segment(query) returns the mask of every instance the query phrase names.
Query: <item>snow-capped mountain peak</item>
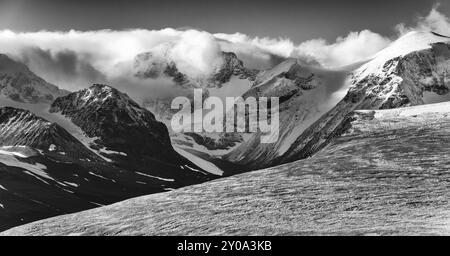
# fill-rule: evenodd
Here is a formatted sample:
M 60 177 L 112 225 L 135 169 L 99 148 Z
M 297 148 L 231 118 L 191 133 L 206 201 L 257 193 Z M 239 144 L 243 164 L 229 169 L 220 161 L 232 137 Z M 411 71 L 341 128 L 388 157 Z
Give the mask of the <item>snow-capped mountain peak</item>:
M 56 99 L 50 108 L 50 112 L 62 116 L 81 129 L 83 136 L 89 138 L 90 142 L 88 147 L 101 153 L 108 152 L 121 152 L 121 154 L 106 154 L 107 158 L 116 163 L 123 165 L 130 165 L 137 170 L 146 173 L 149 163 L 154 164 L 155 158 L 159 161 L 167 161 L 168 165 L 189 165 L 188 161 L 184 159 L 173 149 L 167 128 L 164 124 L 156 120 L 153 114 L 148 110 L 142 107 L 127 95 L 107 85 L 96 84 L 88 88 Z
M 450 41 L 450 37 L 449 37 L 432 32 L 418 31 L 411 31 L 401 37 L 394 42 L 386 48 L 377 53 L 374 57 L 377 58 L 382 58 L 382 57 L 386 60 L 391 59 L 395 57 L 402 56 L 408 53 L 419 50 L 430 48 L 430 45 L 434 43 L 441 42 Z
M 129 123 L 137 123 L 142 124 L 143 120 L 155 121 L 154 117 L 152 113 L 142 108 L 126 94 L 119 91 L 111 86 L 100 84 L 94 84 L 94 85 L 78 92 L 72 93 L 66 96 L 56 99 L 52 105 L 51 111 L 61 111 L 64 113 L 70 113 L 76 111 L 83 111 L 87 109 L 90 109 L 98 111 L 103 110 L 108 110 L 112 113 L 118 111 L 126 115 Z M 112 120 L 118 120 L 116 116 Z
M 446 42 L 450 42 L 450 37 L 445 36 L 432 32 L 415 31 L 411 31 L 398 39 L 392 43 L 387 47 L 376 54 L 371 58 L 370 58 L 369 62 L 361 66 L 355 73 L 361 73 L 361 75 L 373 73 L 382 68 L 386 62 L 395 58 L 401 57 L 412 52 L 423 50 L 431 48 L 432 44 L 437 43 Z
M 450 101 L 450 38 L 431 32 L 410 32 L 396 41 L 386 48 L 375 55 L 373 59 L 364 64 L 349 76 L 350 87 L 345 97 L 331 110 L 324 115 L 297 138 L 288 151 L 274 163 L 284 163 L 310 156 L 326 145 L 333 138 L 339 135 L 345 127 L 347 120 L 353 118 L 349 114 L 355 110 L 369 110 L 388 109 Z

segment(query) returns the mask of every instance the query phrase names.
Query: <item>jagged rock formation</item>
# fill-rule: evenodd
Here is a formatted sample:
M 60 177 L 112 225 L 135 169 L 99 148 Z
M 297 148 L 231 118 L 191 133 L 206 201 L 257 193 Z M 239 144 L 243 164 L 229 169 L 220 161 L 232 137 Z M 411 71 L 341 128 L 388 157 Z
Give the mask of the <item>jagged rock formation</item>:
M 16 61 L 3 54 L 0 54 L 0 94 L 15 101 L 29 103 L 50 103 L 57 97 L 67 94 L 68 92 L 60 89 L 34 74 L 25 64 Z

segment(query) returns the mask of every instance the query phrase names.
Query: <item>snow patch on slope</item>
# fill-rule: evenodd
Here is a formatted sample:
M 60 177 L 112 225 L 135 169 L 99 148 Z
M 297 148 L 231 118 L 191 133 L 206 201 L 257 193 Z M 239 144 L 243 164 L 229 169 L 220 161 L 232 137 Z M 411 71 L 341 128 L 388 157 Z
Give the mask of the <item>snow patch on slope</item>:
M 193 163 L 209 173 L 216 175 L 221 176 L 223 175 L 223 171 L 218 167 L 212 163 L 205 160 L 178 147 L 174 146 L 175 151 L 192 162 Z M 186 166 L 190 169 L 193 169 L 188 166 Z
M 135 172 L 138 174 L 142 176 L 148 177 L 164 181 L 173 182 L 176 180 L 172 179 L 163 178 L 151 175 L 139 172 Z
M 8 150 L 5 150 L 5 147 L 1 147 L 0 150 L 0 163 L 2 163 L 8 166 L 18 167 L 30 171 L 25 173 L 27 173 L 33 176 L 34 176 L 45 183 L 48 184 L 45 180 L 41 179 L 43 178 L 56 181 L 55 179 L 54 179 L 45 172 L 46 168 L 47 169 L 45 165 L 38 163 L 32 164 L 21 161 L 17 158 L 27 158 L 28 156 L 23 154 L 22 152 L 16 152 Z
M 101 179 L 102 179 L 114 182 L 115 183 L 117 182 L 113 179 L 110 179 L 99 174 L 93 173 L 94 172 L 89 172 L 90 175 L 97 177 Z

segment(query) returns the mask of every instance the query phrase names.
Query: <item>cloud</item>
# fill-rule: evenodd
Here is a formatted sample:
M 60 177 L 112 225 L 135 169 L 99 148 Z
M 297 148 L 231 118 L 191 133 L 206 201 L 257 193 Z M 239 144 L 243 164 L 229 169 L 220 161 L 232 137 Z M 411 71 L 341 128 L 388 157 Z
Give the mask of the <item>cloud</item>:
M 294 43 L 290 39 L 284 38 L 276 38 L 278 39 L 263 37 L 264 38 L 256 37 L 252 38 L 246 35 L 241 33 L 229 34 L 218 33 L 213 35 L 219 39 L 225 40 L 231 43 L 235 44 L 236 48 L 240 46 L 245 48 L 251 46 L 252 49 L 255 49 L 280 56 L 286 58 L 290 56 L 293 51 L 295 47 Z
M 71 50 L 64 50 L 53 54 L 48 50 L 43 50 L 39 48 L 24 48 L 19 57 L 21 62 L 25 63 L 30 69 L 39 74 L 45 74 L 46 81 L 56 84 L 64 84 L 68 87 L 75 89 L 81 89 L 92 83 L 103 83 L 107 81 L 106 76 L 94 67 L 84 58 L 80 58 L 77 53 Z
M 408 26 L 403 23 L 397 24 L 396 29 L 400 35 L 406 34 L 407 32 L 414 31 L 432 31 L 443 35 L 450 36 L 450 19 L 439 11 L 439 4 L 435 4 L 432 8 L 428 15 L 424 16 L 419 16 L 417 19 L 416 24 L 412 26 Z
M 213 63 L 217 61 L 220 51 L 220 46 L 212 34 L 203 31 L 191 30 L 181 31 L 169 28 L 160 30 L 145 30 L 141 29 L 117 31 L 108 30 L 86 31 L 51 32 L 47 31 L 24 33 L 15 32 L 8 30 L 0 31 L 0 48 L 2 52 L 15 56 L 22 57 L 27 49 L 39 49 L 51 57 L 61 56 L 68 52 L 75 54 L 79 60 L 89 64 L 95 69 L 107 76 L 114 75 L 117 65 L 124 62 L 131 62 L 137 54 L 150 51 L 164 56 L 177 63 L 178 68 L 188 74 L 203 73 L 209 73 Z
M 149 30 L 141 29 L 117 31 L 111 30 L 85 31 L 65 31 L 16 32 L 8 30 L 0 31 L 0 46 L 1 52 L 26 62 L 35 73 L 65 89 L 74 90 L 79 89 L 82 83 L 89 83 L 94 80 L 98 82 L 112 80 L 124 75 L 129 75 L 135 57 L 139 54 L 145 52 L 151 52 L 156 56 L 175 62 L 180 71 L 192 77 L 208 75 L 220 62 L 220 51 L 234 51 L 251 67 L 268 68 L 288 57 L 293 50 L 293 43 L 287 40 L 264 38 L 251 38 L 242 34 L 224 35 L 216 35 L 203 31 L 193 29 L 179 30 L 169 28 L 158 30 Z
M 241 33 L 228 34 L 218 33 L 213 35 L 219 41 L 222 51 L 235 52 L 248 68 L 264 69 L 272 67 L 287 58 L 291 56 L 295 46 L 289 39 L 281 39 L 261 38 L 257 37 L 253 38 Z
M 225 40 L 230 43 L 227 46 L 230 50 L 242 55 L 251 56 L 271 64 L 271 59 L 275 56 L 285 58 L 292 57 L 301 58 L 304 62 L 312 64 L 318 62 L 323 66 L 333 68 L 347 65 L 367 59 L 388 45 L 391 41 L 390 39 L 368 30 L 364 30 L 360 32 L 351 32 L 345 37 L 338 37 L 335 42 L 329 43 L 324 39 L 314 39 L 296 45 L 290 39 L 282 38 L 275 39 L 271 38 L 258 38 L 260 37 L 251 38 L 246 35 L 238 33 L 234 34 L 215 34 L 216 37 Z
M 194 77 L 197 74 L 203 74 L 207 75 L 212 72 L 212 67 L 219 65 L 221 61 L 220 54 L 221 50 L 219 44 L 212 34 L 207 32 L 194 30 L 188 30 L 182 32 L 179 39 L 174 44 L 170 51 L 169 58 L 177 63 L 177 67 L 181 72 Z
M 290 39 L 284 38 L 251 37 L 240 33 L 228 34 L 213 34 L 203 31 L 192 29 L 179 30 L 169 28 L 160 30 L 147 30 L 141 29 L 117 31 L 110 30 L 88 31 L 47 31 L 19 33 L 7 30 L 0 31 L 0 48 L 2 52 L 22 61 L 29 66 L 31 70 L 48 81 L 55 84 L 61 88 L 73 91 L 88 87 L 94 83 L 107 83 L 138 98 L 151 98 L 179 96 L 189 93 L 184 89 L 179 91 L 170 78 L 152 79 L 143 80 L 135 77 L 134 63 L 137 55 L 149 51 L 153 57 L 149 61 L 159 61 L 174 62 L 179 71 L 191 77 L 201 79 L 214 70 L 221 61 L 221 51 L 234 51 L 247 67 L 263 69 L 272 67 L 289 57 L 300 57 L 306 64 L 333 67 L 343 66 L 367 58 L 387 44 L 387 39 L 370 31 L 354 32 L 329 44 L 323 39 L 312 40 L 296 45 Z
M 138 81 L 134 78 L 133 67 L 135 57 L 140 53 L 151 52 L 155 60 L 174 61 L 180 71 L 192 77 L 205 77 L 220 63 L 220 51 L 234 51 L 247 67 L 260 69 L 269 68 L 290 57 L 300 58 L 307 64 L 336 68 L 366 60 L 391 43 L 393 38 L 378 34 L 369 30 L 351 32 L 330 42 L 320 38 L 298 43 L 286 38 L 253 37 L 240 33 L 226 34 L 220 33 L 212 34 L 208 32 L 190 28 L 184 29 L 167 28 L 159 30 L 133 29 L 134 30 L 62 31 L 17 32 L 7 30 L 0 31 L 0 51 L 25 62 L 37 74 L 65 89 L 76 90 L 94 83 L 120 83 L 117 87 L 157 87 L 161 92 L 160 84 L 167 86 L 167 81 Z M 402 34 L 410 30 L 431 30 L 444 34 L 450 35 L 449 18 L 438 11 L 438 5 L 435 5 L 426 17 L 418 17 L 414 25 L 399 24 L 395 27 Z
M 325 66 L 330 67 L 338 67 L 348 65 L 357 62 L 365 60 L 387 46 L 391 41 L 390 39 L 368 30 L 364 30 L 360 32 L 351 32 L 345 37 L 338 37 L 335 42 L 330 44 L 322 39 L 316 39 L 304 42 L 297 47 L 294 53 L 300 57 L 312 57 Z

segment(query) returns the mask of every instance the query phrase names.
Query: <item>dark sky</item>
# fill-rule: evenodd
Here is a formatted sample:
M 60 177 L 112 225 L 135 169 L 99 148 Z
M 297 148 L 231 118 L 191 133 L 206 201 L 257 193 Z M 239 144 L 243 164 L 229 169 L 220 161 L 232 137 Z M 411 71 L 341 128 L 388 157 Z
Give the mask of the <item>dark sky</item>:
M 138 28 L 157 29 L 168 27 L 179 28 L 194 27 L 214 33 L 218 32 L 229 33 L 239 32 L 254 36 L 287 37 L 298 43 L 313 38 L 321 37 L 333 41 L 338 36 L 345 35 L 349 32 L 367 29 L 386 35 L 390 35 L 394 33 L 393 27 L 400 22 L 413 23 L 417 16 L 427 14 L 436 0 L 393 0 L 389 1 L 377 0 L 366 1 L 346 0 L 283 0 L 279 1 L 211 0 L 183 0 L 139 1 L 135 0 L 121 1 L 114 0 L 102 1 L 90 1 L 82 0 L 74 1 L 52 0 L 0 0 L 0 29 L 10 29 L 18 31 L 55 30 L 67 30 L 71 29 L 84 30 Z M 450 1 L 442 1 L 439 10 L 446 15 L 450 14 Z

